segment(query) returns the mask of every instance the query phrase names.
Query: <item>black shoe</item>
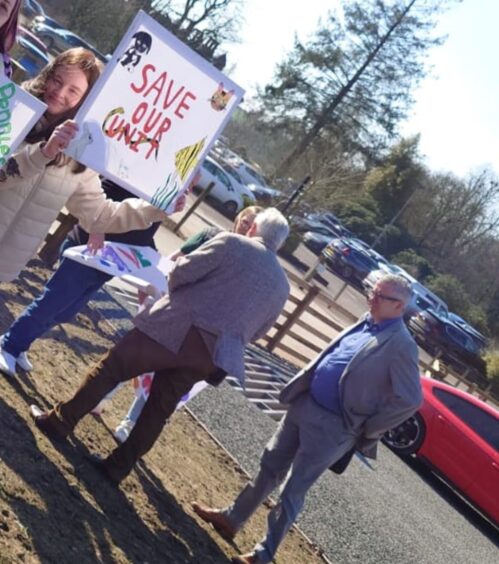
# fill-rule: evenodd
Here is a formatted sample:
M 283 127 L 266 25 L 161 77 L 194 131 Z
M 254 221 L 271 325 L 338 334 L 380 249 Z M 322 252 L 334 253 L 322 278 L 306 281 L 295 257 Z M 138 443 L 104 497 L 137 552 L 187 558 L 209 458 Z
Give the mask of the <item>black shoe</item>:
M 52 441 L 62 442 L 66 440 L 66 436 L 60 434 L 60 433 L 53 424 L 51 420 L 48 412 L 43 412 L 38 406 L 34 405 L 30 405 L 30 415 L 34 422 L 37 428 Z
M 119 486 L 120 482 L 121 481 L 117 480 L 110 475 L 106 466 L 105 461 L 100 455 L 94 454 L 90 454 L 85 456 L 85 457 L 90 463 L 109 484 L 115 487 Z

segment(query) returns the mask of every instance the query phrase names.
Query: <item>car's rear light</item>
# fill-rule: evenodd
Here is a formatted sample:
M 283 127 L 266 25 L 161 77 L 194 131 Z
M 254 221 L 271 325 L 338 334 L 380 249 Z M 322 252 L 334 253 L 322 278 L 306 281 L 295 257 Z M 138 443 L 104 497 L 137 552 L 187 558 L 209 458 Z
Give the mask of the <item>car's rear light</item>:
M 348 256 L 350 253 L 351 249 L 347 247 L 341 250 L 341 252 L 344 256 Z

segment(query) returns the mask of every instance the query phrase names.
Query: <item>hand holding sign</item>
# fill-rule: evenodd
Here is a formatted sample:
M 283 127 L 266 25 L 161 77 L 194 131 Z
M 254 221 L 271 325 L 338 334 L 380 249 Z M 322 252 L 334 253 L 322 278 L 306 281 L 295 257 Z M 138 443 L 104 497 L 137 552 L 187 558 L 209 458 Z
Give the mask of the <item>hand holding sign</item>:
M 90 233 L 89 238 L 87 244 L 87 248 L 90 255 L 94 256 L 100 250 L 104 247 L 105 237 L 105 233 Z
M 76 135 L 79 129 L 78 124 L 72 120 L 66 120 L 65 122 L 55 128 L 47 143 L 41 149 L 44 156 L 53 160 L 61 151 L 65 150 Z

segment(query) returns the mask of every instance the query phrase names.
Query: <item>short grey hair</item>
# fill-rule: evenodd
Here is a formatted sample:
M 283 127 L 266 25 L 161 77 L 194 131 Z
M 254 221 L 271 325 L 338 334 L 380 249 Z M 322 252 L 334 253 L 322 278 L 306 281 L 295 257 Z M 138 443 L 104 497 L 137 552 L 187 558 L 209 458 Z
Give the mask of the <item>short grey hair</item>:
M 254 221 L 255 229 L 255 235 L 261 237 L 267 247 L 276 252 L 282 246 L 289 234 L 289 226 L 288 222 L 281 212 L 275 208 L 268 208 L 257 214 Z
M 378 284 L 386 284 L 390 285 L 397 295 L 404 303 L 406 307 L 411 299 L 413 293 L 410 282 L 405 278 L 401 276 L 392 274 L 387 274 L 378 280 Z

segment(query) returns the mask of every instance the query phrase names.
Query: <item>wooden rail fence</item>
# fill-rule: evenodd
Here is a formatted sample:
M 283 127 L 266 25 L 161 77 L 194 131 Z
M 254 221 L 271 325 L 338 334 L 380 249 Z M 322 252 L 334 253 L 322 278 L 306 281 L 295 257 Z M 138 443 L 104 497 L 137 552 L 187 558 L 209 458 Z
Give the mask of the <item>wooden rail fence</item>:
M 292 291 L 280 318 L 261 342 L 265 348 L 299 367 L 303 367 L 319 353 L 338 332 L 357 320 L 357 317 L 336 302 L 348 286 L 346 282 L 333 297 L 313 282 L 305 281 L 303 277 L 287 271 L 292 287 Z M 497 405 L 499 400 L 487 390 L 480 389 L 476 384 L 468 379 L 472 369 L 468 369 L 461 375 L 441 361 L 442 351 L 437 351 L 429 361 L 420 360 L 421 371 L 435 379 L 444 380 L 473 394 L 484 400 Z M 316 327 L 322 326 L 322 330 Z
M 292 290 L 281 316 L 273 327 L 260 342 L 269 351 L 274 353 L 298 367 L 302 367 L 320 353 L 336 334 L 357 320 L 358 317 L 337 302 L 349 286 L 345 281 L 332 296 L 312 281 L 305 280 L 303 276 L 287 271 Z M 497 405 L 498 399 L 490 394 L 488 390 L 479 389 L 476 383 L 470 381 L 467 377 L 470 370 L 461 375 L 440 361 L 441 351 L 437 351 L 430 361 L 420 361 L 420 366 L 423 372 L 437 379 L 448 381 L 457 386 L 462 386 L 468 391 L 484 400 Z M 39 256 L 50 266 L 54 265 L 58 257 L 59 248 L 67 234 L 77 222 L 76 218 L 62 211 L 58 217 L 59 226 L 47 236 L 39 252 Z

